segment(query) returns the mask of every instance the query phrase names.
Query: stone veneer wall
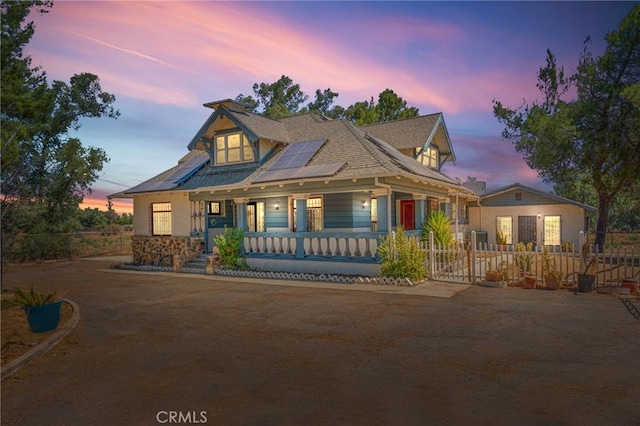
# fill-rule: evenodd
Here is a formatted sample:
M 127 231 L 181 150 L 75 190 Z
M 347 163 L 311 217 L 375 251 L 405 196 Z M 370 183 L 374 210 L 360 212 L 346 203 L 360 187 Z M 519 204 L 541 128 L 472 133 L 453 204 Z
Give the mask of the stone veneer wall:
M 182 265 L 201 254 L 205 252 L 205 243 L 204 239 L 185 237 L 151 236 L 134 236 L 132 243 L 132 256 L 133 262 L 142 265 L 169 266 L 173 266 L 173 256 L 178 255 Z

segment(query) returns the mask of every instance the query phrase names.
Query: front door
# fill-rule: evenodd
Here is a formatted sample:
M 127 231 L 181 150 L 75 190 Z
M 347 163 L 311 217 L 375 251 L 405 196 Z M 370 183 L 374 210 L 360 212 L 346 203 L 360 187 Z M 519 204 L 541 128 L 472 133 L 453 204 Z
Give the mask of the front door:
M 534 246 L 537 244 L 537 231 L 536 227 L 537 223 L 537 216 L 518 216 L 518 241 L 527 244 L 532 241 Z
M 415 230 L 415 200 L 401 200 L 400 202 L 401 218 L 400 216 L 401 224 L 405 230 Z

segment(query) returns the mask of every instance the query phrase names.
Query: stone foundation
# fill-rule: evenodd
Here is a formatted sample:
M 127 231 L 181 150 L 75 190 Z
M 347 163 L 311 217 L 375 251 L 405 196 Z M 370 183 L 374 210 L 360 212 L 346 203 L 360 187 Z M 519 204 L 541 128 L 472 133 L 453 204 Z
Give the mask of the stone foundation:
M 205 241 L 202 239 L 186 237 L 150 236 L 133 236 L 132 247 L 132 258 L 134 263 L 144 265 L 175 267 L 174 256 L 178 256 L 178 261 L 181 266 L 196 257 L 205 252 Z

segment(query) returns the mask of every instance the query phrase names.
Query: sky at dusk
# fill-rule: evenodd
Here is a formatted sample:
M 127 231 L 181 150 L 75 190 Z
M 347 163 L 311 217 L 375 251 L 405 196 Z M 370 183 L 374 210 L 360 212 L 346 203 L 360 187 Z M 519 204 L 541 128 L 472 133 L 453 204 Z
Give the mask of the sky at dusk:
M 202 106 L 205 102 L 253 94 L 253 83 L 273 83 L 283 75 L 289 76 L 312 99 L 316 90 L 329 88 L 340 94 L 334 103 L 346 107 L 358 101 L 368 100 L 389 87 L 423 115 L 442 111 L 458 162 L 443 167 L 444 174 L 464 181 L 471 176 L 487 181 L 488 191 L 517 182 L 545 190 L 550 190 L 525 163 L 509 141 L 501 140 L 501 127 L 492 114 L 492 98 L 514 107 L 537 98 L 536 71 L 545 64 L 546 50 L 550 48 L 566 71 L 574 70 L 586 36 L 592 35 L 592 51 L 599 55 L 605 50 L 604 34 L 613 31 L 635 2 L 274 2 L 56 1 L 48 14 L 29 17 L 36 22 L 35 34 L 24 52 L 32 57 L 32 66 L 42 66 L 51 80 L 68 81 L 75 73 L 90 72 L 99 76 L 103 90 L 115 95 L 120 119 L 83 119 L 81 128 L 75 135 L 87 146 L 102 147 L 110 158 L 83 207 L 106 209 L 106 196 L 132 187 L 171 167 L 188 152 L 186 147 L 212 111 Z M 117 212 L 133 212 L 130 200 L 113 200 Z

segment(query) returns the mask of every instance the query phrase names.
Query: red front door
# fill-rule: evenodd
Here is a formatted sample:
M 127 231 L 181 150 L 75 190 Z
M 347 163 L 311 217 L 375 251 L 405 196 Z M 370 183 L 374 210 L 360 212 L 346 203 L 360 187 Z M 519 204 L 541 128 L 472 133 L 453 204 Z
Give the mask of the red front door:
M 400 200 L 401 218 L 401 224 L 405 230 L 415 230 L 415 204 L 414 200 Z

